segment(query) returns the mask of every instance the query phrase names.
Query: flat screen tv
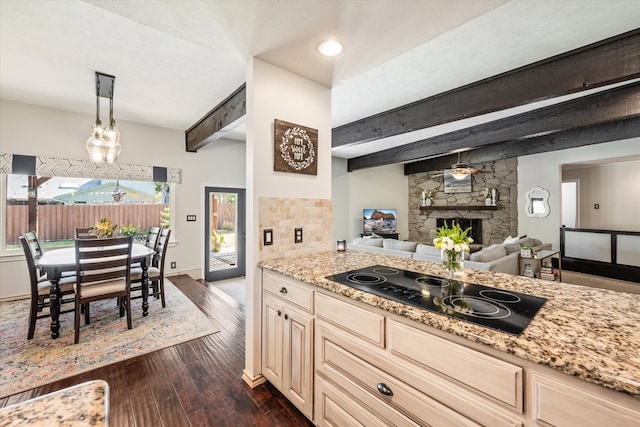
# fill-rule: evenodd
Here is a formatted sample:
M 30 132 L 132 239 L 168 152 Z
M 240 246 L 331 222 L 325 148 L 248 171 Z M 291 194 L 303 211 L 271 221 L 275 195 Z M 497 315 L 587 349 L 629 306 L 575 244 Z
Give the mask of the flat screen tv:
M 363 209 L 363 231 L 366 233 L 384 233 L 395 232 L 397 228 L 397 213 L 396 209 Z

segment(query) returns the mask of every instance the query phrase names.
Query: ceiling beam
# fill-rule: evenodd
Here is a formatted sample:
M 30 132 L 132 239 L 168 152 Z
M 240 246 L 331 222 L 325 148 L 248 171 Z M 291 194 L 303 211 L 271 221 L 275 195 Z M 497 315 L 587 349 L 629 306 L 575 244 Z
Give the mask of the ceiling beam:
M 186 151 L 191 152 L 196 152 L 201 148 L 210 143 L 222 137 L 240 124 L 245 120 L 246 112 L 246 84 L 244 84 L 218 105 L 185 132 Z
M 332 148 L 357 144 L 393 136 L 542 100 L 578 92 L 640 77 L 640 31 L 638 29 L 531 64 L 385 112 L 332 129 Z
M 521 140 L 506 142 L 489 145 L 473 150 L 461 153 L 461 162 L 465 164 L 478 164 L 498 160 L 559 150 L 632 138 L 640 135 L 640 116 L 627 119 L 574 129 L 562 131 Z M 441 171 L 449 167 L 458 160 L 457 154 L 453 154 L 405 164 L 403 174 L 408 175 L 422 172 Z
M 458 150 L 469 150 L 492 144 L 530 138 L 535 136 L 627 119 L 640 116 L 640 81 L 627 85 L 506 118 L 456 131 L 348 160 L 348 171 L 396 163 L 403 163 L 440 155 Z

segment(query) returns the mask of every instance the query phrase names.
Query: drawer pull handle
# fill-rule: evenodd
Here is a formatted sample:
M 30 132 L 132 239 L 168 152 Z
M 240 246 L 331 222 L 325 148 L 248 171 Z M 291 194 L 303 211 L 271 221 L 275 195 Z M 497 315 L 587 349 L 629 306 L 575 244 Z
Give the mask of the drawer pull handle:
M 383 394 L 389 396 L 393 396 L 393 393 L 391 389 L 387 387 L 387 385 L 383 383 L 378 383 L 377 386 L 378 391 Z
M 278 316 L 281 316 L 282 313 L 281 310 L 278 310 L 277 312 Z
M 285 314 L 284 316 L 285 320 L 288 320 L 289 318 L 288 314 Z
M 284 287 L 282 287 L 279 292 L 283 294 L 286 294 L 288 292 L 286 288 Z

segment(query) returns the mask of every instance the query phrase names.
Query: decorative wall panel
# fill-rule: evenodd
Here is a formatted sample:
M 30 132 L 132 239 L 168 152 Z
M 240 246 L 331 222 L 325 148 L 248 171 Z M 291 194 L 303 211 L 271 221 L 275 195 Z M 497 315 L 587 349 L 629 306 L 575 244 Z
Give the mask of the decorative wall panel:
M 7 174 L 17 173 L 51 177 L 56 176 L 117 179 L 139 181 L 160 181 L 181 183 L 181 169 L 120 163 L 108 164 L 98 164 L 85 160 L 81 160 L 35 156 L 25 156 L 3 153 L 0 157 L 0 173 Z M 25 171 L 23 166 L 31 164 L 28 160 L 35 158 L 35 171 Z

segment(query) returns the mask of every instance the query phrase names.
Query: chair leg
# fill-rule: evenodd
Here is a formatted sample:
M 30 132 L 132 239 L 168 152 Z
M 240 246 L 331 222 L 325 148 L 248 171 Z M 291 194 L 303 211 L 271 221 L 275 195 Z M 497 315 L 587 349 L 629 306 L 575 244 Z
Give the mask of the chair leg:
M 85 323 L 86 325 L 90 324 L 90 318 L 89 303 L 87 303 L 85 304 L 84 305 Z
M 76 345 L 79 341 L 80 319 L 81 314 L 80 311 L 80 304 L 77 300 L 75 304 L 74 321 L 74 325 L 75 331 L 74 342 Z
M 32 298 L 31 301 L 29 317 L 28 335 L 27 339 L 32 339 L 34 335 L 37 318 L 37 313 L 39 309 L 38 304 L 38 298 Z
M 131 312 L 130 295 L 128 294 L 127 296 L 122 299 L 125 301 L 126 306 L 127 320 L 127 325 L 128 329 L 132 329 L 132 321 Z
M 162 306 L 164 309 L 166 307 L 165 296 L 164 280 L 163 277 L 159 279 L 158 284 L 159 282 L 160 294 L 161 298 Z
M 122 317 L 125 315 L 125 306 L 126 302 L 124 298 L 122 297 L 117 297 L 119 302 L 119 316 Z

